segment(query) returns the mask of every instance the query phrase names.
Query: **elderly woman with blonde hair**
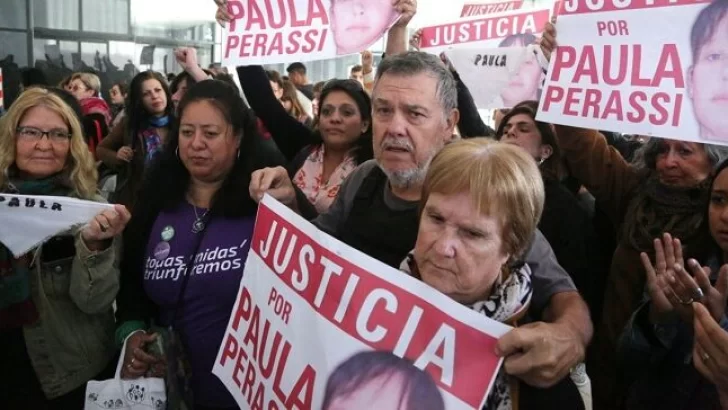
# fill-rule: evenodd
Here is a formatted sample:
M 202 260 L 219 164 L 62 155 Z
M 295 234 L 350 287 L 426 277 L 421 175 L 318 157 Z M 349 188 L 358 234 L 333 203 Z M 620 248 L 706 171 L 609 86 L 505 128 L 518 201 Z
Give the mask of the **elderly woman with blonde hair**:
M 119 285 L 115 239 L 123 230 L 130 217 L 129 212 L 121 205 L 100 213 L 80 229 L 72 229 L 44 241 L 37 249 L 18 258 L 0 243 L 0 347 L 0 361 L 4 369 L 0 374 L 0 409 L 34 408 L 83 408 L 86 381 L 103 374 L 114 354 L 114 320 L 112 307 Z M 102 201 L 96 193 L 97 175 L 94 161 L 84 141 L 80 122 L 72 109 L 57 95 L 47 89 L 31 88 L 23 93 L 0 121 L 0 193 L 40 196 L 63 196 L 92 201 Z
M 96 148 L 104 137 L 109 134 L 110 126 L 112 122 L 111 109 L 105 100 L 101 96 L 101 83 L 99 78 L 96 74 L 80 72 L 73 75 L 69 84 L 70 91 L 79 102 L 81 106 L 83 115 L 82 121 L 82 125 L 88 146 L 92 153 L 95 153 Z
M 531 269 L 522 260 L 535 234 L 543 210 L 545 197 L 543 181 L 536 163 L 522 150 L 511 145 L 495 143 L 483 137 L 452 142 L 433 158 L 424 183 L 418 235 L 413 251 L 403 263 L 401 268 L 458 302 L 468 306 L 494 320 L 514 326 L 522 321 L 527 321 L 526 315 L 533 293 L 547 291 L 531 281 Z M 502 369 L 486 404 L 487 409 L 518 409 L 518 402 L 539 401 L 547 407 L 577 409 L 584 407 L 577 390 L 571 385 L 571 395 L 558 392 L 561 387 L 547 389 L 521 388 L 521 383 L 507 377 Z

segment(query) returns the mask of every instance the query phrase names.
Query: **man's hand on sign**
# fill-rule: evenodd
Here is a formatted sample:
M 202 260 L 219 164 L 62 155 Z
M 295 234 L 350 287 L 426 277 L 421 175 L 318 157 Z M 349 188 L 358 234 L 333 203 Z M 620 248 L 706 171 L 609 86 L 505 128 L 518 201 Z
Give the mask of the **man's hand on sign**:
M 394 7 L 401 15 L 397 22 L 395 23 L 393 27 L 402 28 L 406 28 L 412 19 L 415 15 L 417 11 L 417 0 L 393 0 Z
M 181 47 L 175 49 L 174 53 L 176 60 L 185 71 L 199 67 L 197 56 L 197 52 L 195 48 L 191 47 Z
M 129 221 L 131 217 L 130 212 L 122 205 L 114 205 L 114 209 L 108 209 L 103 211 L 97 215 L 85 226 L 81 232 L 81 236 L 84 242 L 90 250 L 95 251 L 101 250 L 105 248 L 105 241 L 121 234 Z
M 134 152 L 133 151 L 131 147 L 127 146 L 122 146 L 117 152 L 117 156 L 116 154 L 117 159 L 118 159 L 125 162 L 129 162 L 132 160 Z
M 544 31 L 541 37 L 538 42 L 545 57 L 549 62 L 551 57 L 551 56 L 557 45 L 556 40 L 556 30 L 555 26 L 556 22 L 556 16 L 554 16 L 549 23 L 546 24 Z
M 146 376 L 155 377 L 163 377 L 166 371 L 166 367 L 163 358 L 156 357 L 146 352 L 145 349 L 146 345 L 155 342 L 158 336 L 157 334 L 148 334 L 142 331 L 138 331 L 130 336 L 127 340 L 127 344 L 125 354 L 121 375 L 121 379 L 134 379 Z
M 422 29 L 418 29 L 411 37 L 409 43 L 412 48 L 417 51 L 420 51 L 420 47 L 422 34 Z
M 227 5 L 227 0 L 214 0 L 218 7 L 215 18 L 218 23 L 224 28 L 228 22 L 232 21 L 232 17 L 228 10 Z
M 373 70 L 373 53 L 370 51 L 366 50 L 361 52 L 361 60 L 364 74 L 370 74 Z
M 249 191 L 251 198 L 257 202 L 261 201 L 263 197 L 266 193 L 270 195 L 290 208 L 295 209 L 297 205 L 296 200 L 295 189 L 286 169 L 282 167 L 276 167 L 274 168 L 265 168 L 252 173 Z
M 540 388 L 547 388 L 553 386 L 569 374 L 570 370 L 584 359 L 584 347 L 580 342 L 580 338 L 576 335 L 566 326 L 556 323 L 535 322 L 513 329 L 497 341 L 496 354 L 505 358 L 504 367 L 507 373 L 520 379 L 529 385 Z

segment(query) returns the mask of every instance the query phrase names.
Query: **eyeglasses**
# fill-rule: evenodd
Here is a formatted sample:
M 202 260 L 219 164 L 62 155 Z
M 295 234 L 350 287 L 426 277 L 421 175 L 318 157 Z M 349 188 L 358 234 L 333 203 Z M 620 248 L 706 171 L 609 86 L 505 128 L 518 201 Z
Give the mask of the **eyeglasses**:
M 16 130 L 17 138 L 23 140 L 36 142 L 41 141 L 44 136 L 48 136 L 49 140 L 54 143 L 63 143 L 68 141 L 72 138 L 72 134 L 63 129 L 53 129 L 48 131 L 44 131 L 34 127 L 18 127 Z

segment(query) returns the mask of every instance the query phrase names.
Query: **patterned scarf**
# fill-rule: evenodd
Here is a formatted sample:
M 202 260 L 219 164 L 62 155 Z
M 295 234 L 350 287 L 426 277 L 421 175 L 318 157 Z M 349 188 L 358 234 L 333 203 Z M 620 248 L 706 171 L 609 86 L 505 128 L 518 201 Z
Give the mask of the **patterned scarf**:
M 499 322 L 514 325 L 517 320 L 525 314 L 529 306 L 533 292 L 531 277 L 531 269 L 525 264 L 517 268 L 512 268 L 510 274 L 504 278 L 502 274 L 494 285 L 490 296 L 485 300 L 477 302 L 469 306 L 473 310 Z M 511 382 L 502 367 L 487 399 L 484 409 L 493 410 L 512 410 Z M 400 270 L 420 280 L 419 272 L 411 252 L 400 266 Z
M 343 182 L 357 167 L 356 161 L 350 152 L 332 173 L 327 181 L 323 181 L 324 156 L 325 150 L 323 143 L 311 152 L 300 169 L 296 173 L 293 180 L 294 184 L 303 192 L 319 213 L 323 213 L 327 211 L 336 197 Z
M 33 259 L 30 253 L 16 259 L 10 250 L 0 243 L 0 329 L 9 329 L 31 324 L 38 320 L 39 314 L 36 307 L 31 298 L 30 272 L 29 268 Z M 25 195 L 54 195 L 67 196 L 69 184 L 65 183 L 63 177 L 54 174 L 54 176 L 39 180 L 17 181 L 11 182 L 5 191 Z
M 642 186 L 635 199 L 630 202 L 623 225 L 622 237 L 624 242 L 637 251 L 645 252 L 651 255 L 654 251 L 653 240 L 666 232 L 681 240 L 688 252 L 695 251 L 704 244 L 707 236 L 700 228 L 703 223 L 705 215 L 705 209 L 710 193 L 710 178 L 691 188 L 672 187 L 660 183 L 657 176 L 650 176 Z

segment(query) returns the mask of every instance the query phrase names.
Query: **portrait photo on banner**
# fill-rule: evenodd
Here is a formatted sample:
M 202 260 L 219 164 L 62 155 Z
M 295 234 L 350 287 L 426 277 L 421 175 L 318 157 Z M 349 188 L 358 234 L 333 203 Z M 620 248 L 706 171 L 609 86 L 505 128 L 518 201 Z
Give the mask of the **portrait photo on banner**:
M 224 30 L 223 49 L 223 66 L 288 63 L 298 61 L 309 61 L 334 58 L 338 56 L 359 53 L 379 41 L 400 16 L 390 0 L 230 0 L 227 7 L 232 19 Z
M 481 409 L 503 362 L 495 353 L 495 343 L 511 328 L 480 315 L 416 279 L 394 269 L 328 236 L 281 204 L 266 196 L 261 203 L 240 289 L 213 370 L 242 408 L 324 410 L 397 409 L 402 404 L 420 410 Z
M 461 19 L 457 21 L 423 28 L 420 44 L 421 51 L 432 53 L 445 53 L 449 60 L 464 82 L 469 88 L 478 109 L 510 108 L 525 100 L 539 100 L 545 78 L 547 62 L 535 45 L 550 18 L 557 9 L 554 2 L 547 7 L 535 9 L 518 9 L 511 6 L 503 6 L 504 11 L 497 12 L 490 8 L 481 9 L 466 5 L 470 14 L 478 17 Z M 496 48 L 518 48 L 497 53 Z
M 632 0 L 617 7 L 610 1 L 597 5 L 579 0 L 566 0 L 557 24 L 558 46 L 551 59 L 537 119 L 547 122 L 633 134 L 728 145 L 728 31 L 728 0 L 678 0 L 674 2 L 653 2 L 645 0 Z

